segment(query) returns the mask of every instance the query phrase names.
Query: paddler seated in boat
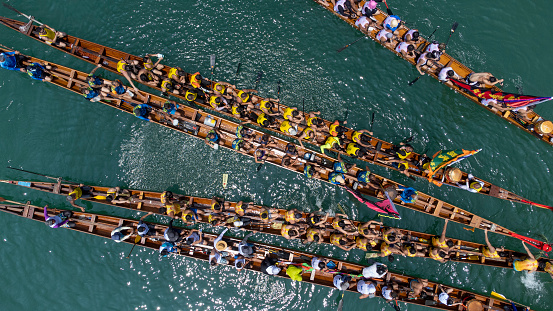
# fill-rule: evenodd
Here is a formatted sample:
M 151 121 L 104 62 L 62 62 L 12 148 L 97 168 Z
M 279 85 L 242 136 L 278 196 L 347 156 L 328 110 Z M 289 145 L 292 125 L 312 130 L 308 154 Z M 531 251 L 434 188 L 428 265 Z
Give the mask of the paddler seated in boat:
M 208 87 L 210 86 L 210 82 L 204 79 L 203 78 L 199 72 L 197 72 L 190 76 L 190 86 L 191 84 L 193 88 L 197 89 L 203 87 Z
M 155 230 L 155 226 L 144 222 L 144 219 L 153 214 L 153 212 L 149 212 L 141 217 L 137 225 L 137 234 L 141 237 L 154 236 L 156 235 Z
M 534 256 L 530 251 L 526 245 L 524 241 L 522 241 L 522 244 L 526 251 L 528 255 L 529 256 L 524 259 L 514 259 L 513 263 L 513 267 L 515 271 L 528 271 L 528 273 L 532 273 L 538 270 L 539 264 L 535 257 Z
M 136 92 L 138 92 L 138 90 L 134 84 L 132 80 L 133 79 L 138 80 L 138 74 L 140 70 L 140 68 L 138 65 L 139 62 L 135 60 L 136 61 L 130 61 L 128 62 L 121 60 L 117 63 L 117 72 L 121 73 L 127 80 Z
M 164 210 L 167 215 L 172 218 L 176 218 L 176 214 L 177 215 L 181 213 L 181 204 L 176 201 L 171 201 L 173 202 L 169 202 L 165 203 L 165 210 Z
M 39 39 L 50 45 L 54 45 L 58 46 L 62 48 L 66 47 L 68 45 L 66 43 L 61 41 L 60 39 L 65 38 L 66 34 L 62 32 L 59 32 L 52 28 L 46 25 L 42 25 L 38 27 L 39 35 Z
M 362 16 L 369 18 L 374 21 L 375 20 L 373 16 L 378 13 L 377 5 L 377 1 L 373 0 L 369 0 L 371 1 L 366 1 L 362 8 L 361 7 L 361 12 Z
M 299 142 L 302 148 L 305 148 L 304 143 L 303 145 L 303 140 L 306 140 L 312 142 L 317 141 L 318 133 L 314 128 L 307 126 L 309 127 L 305 127 L 300 136 L 298 139 Z
M 228 104 L 227 100 L 222 96 L 218 95 L 211 95 L 209 98 L 209 104 L 214 110 L 218 111 L 229 112 L 231 108 Z M 228 111 L 223 111 L 226 110 Z
M 282 115 L 284 119 L 294 123 L 298 123 L 304 120 L 304 117 L 298 112 L 296 107 L 289 107 L 283 108 L 285 107 L 280 107 L 279 110 Z
M 372 181 L 371 178 L 371 172 L 368 167 L 369 166 L 366 166 L 366 170 L 359 170 L 356 176 L 356 180 L 353 187 L 354 188 L 361 186 L 363 188 L 369 188 L 381 190 L 382 188 L 379 184 Z
M 210 225 L 214 226 L 218 226 L 223 225 L 227 218 L 227 217 L 223 215 L 220 213 L 208 212 L 207 217 L 207 221 Z
M 372 251 L 374 247 L 376 247 L 378 244 L 376 240 L 374 239 L 369 239 L 362 236 L 358 236 L 355 238 L 356 248 L 357 248 L 362 250 L 366 252 Z
M 313 242 L 319 244 L 324 241 L 323 240 L 323 236 L 325 232 L 325 229 L 321 229 L 313 227 L 307 229 L 306 234 L 306 238 L 301 242 L 304 244 L 312 243 Z
M 373 229 L 375 225 L 382 225 L 382 223 L 380 222 L 374 221 L 372 220 L 365 223 L 360 223 L 357 228 L 358 230 L 359 235 L 360 235 L 368 239 L 376 239 L 380 237 L 379 232 Z
M 400 247 L 394 244 L 390 245 L 383 241 L 380 245 L 380 249 L 379 247 L 380 252 L 379 256 L 381 257 L 385 257 L 391 262 L 395 261 L 395 257 L 392 255 L 399 255 L 404 256 L 404 254 Z
M 345 149 L 341 147 L 341 141 L 339 137 L 329 136 L 326 140 L 324 145 L 321 145 L 320 149 L 323 154 L 325 149 L 331 149 L 331 148 L 343 151 Z
M 260 146 L 255 149 L 254 154 L 254 159 L 255 163 L 264 163 L 267 161 L 272 162 L 281 160 L 279 156 L 274 156 L 271 154 L 271 150 Z
M 104 82 L 104 80 L 94 74 L 98 69 L 102 67 L 102 64 L 98 64 L 88 75 L 86 78 L 87 83 L 90 88 L 100 88 L 107 82 Z
M 171 242 L 167 242 L 167 241 L 163 243 L 159 248 L 160 255 L 163 257 L 167 257 L 172 253 L 176 253 L 179 251 L 175 244 Z
M 433 259 L 442 263 L 445 263 L 449 257 L 449 253 L 443 249 L 435 247 L 431 247 L 430 249 L 429 247 L 429 252 L 428 257 Z
M 221 135 L 218 133 L 216 129 L 211 129 L 207 134 L 205 139 L 204 141 L 208 146 L 213 147 L 216 145 L 219 145 L 224 144 L 221 139 Z
M 203 213 L 202 211 L 196 208 L 192 207 L 193 198 L 190 198 L 189 202 L 185 205 L 182 208 L 181 220 L 187 225 L 195 224 L 197 222 L 201 221 Z
M 402 244 L 401 249 L 403 253 L 404 256 L 409 257 L 425 257 L 426 250 L 423 248 L 419 248 L 417 244 L 411 243 L 406 243 Z
M 328 180 L 331 184 L 338 185 L 342 185 L 342 186 L 346 185 L 345 176 L 343 173 L 333 172 L 332 172 L 328 174 Z
M 180 117 L 182 113 L 178 112 L 179 106 L 176 102 L 167 100 L 163 103 L 162 108 L 162 112 L 165 116 L 167 118 L 172 120 L 174 116 L 175 117 Z
M 252 89 L 245 89 L 241 90 L 228 90 L 229 94 L 233 96 L 236 103 L 241 103 L 239 104 L 244 105 L 253 104 L 252 102 L 253 96 L 249 93 L 253 93 L 257 92 L 256 90 Z
M 450 219 L 446 219 L 445 222 L 441 235 L 432 237 L 432 246 L 446 251 L 448 253 L 450 249 L 454 247 L 454 244 L 452 240 L 447 240 L 446 235 L 447 227 L 449 220 Z
M 213 90 L 214 94 L 218 95 L 219 96 L 225 96 L 225 98 L 230 99 L 232 98 L 230 94 L 229 93 L 232 89 L 236 89 L 236 86 L 226 82 L 218 82 L 216 83 L 215 83 L 212 90 Z
M 386 285 L 381 288 L 381 293 L 383 298 L 387 301 L 391 301 L 395 299 L 399 296 L 398 284 L 395 282 L 387 282 Z
M 124 241 L 131 237 L 134 233 L 134 229 L 130 227 L 126 226 L 120 226 L 111 231 L 111 239 L 117 243 L 123 242 Z
M 0 67 L 4 68 L 4 69 L 17 71 L 26 72 L 26 71 L 22 63 L 23 59 L 23 56 L 18 52 L 20 51 L 16 51 L 12 52 L 6 52 L 0 53 Z
M 179 84 L 184 84 L 186 83 L 186 79 L 187 73 L 179 67 L 173 67 L 169 69 L 168 75 L 167 75 L 170 80 L 171 78 L 173 82 Z
M 164 239 L 168 242 L 176 243 L 182 240 L 182 237 L 185 233 L 185 231 L 178 229 L 174 228 L 173 225 L 173 221 L 176 219 L 171 219 L 166 229 L 163 234 Z
M 502 87 L 503 85 L 504 78 L 499 80 L 490 73 L 489 72 L 479 73 L 472 72 L 465 77 L 465 81 L 469 84 L 473 86 L 482 87 L 487 87 L 489 88 L 499 83 Z
M 93 188 L 89 186 L 85 186 L 83 183 L 76 187 L 70 186 L 69 187 L 70 191 L 66 198 L 69 203 L 74 207 L 79 209 L 84 212 L 85 210 L 84 208 L 75 204 L 75 200 L 82 199 L 91 198 L 94 196 L 93 193 Z
M 305 176 L 310 179 L 312 178 L 317 179 L 321 178 L 320 177 L 320 169 L 317 164 L 313 163 L 305 163 L 304 166 L 304 176 Z
M 328 217 L 328 213 L 324 213 L 324 216 L 321 216 L 322 210 L 323 209 L 319 209 L 318 211 L 310 213 L 306 218 L 306 220 L 307 224 L 311 227 L 324 227 L 327 221 Z
M 303 168 L 303 164 L 297 165 L 299 161 L 299 158 L 295 157 L 296 158 L 289 156 L 291 155 L 284 155 L 281 160 L 281 164 L 283 167 L 291 169 L 295 171 L 298 169 L 301 171 Z
M 356 18 L 357 14 L 357 6 L 356 6 L 354 1 L 352 0 L 331 0 L 334 7 L 334 11 L 338 13 L 343 16 L 353 19 L 354 18 Z
M 335 120 L 329 127 L 329 134 L 333 137 L 338 137 L 344 139 L 345 137 L 345 133 L 348 132 L 348 128 L 345 127 L 341 125 L 339 120 Z M 347 123 L 347 121 L 343 121 L 343 124 L 346 125 Z
M 403 37 L 403 41 L 410 44 L 414 45 L 418 43 L 419 39 L 421 38 L 418 30 L 416 29 L 411 29 L 405 33 Z
M 210 203 L 210 210 L 214 212 L 224 212 L 228 210 L 229 210 L 229 203 L 224 200 L 224 199 L 216 197 L 212 197 L 212 199 Z
M 453 86 L 453 83 L 449 80 L 452 79 L 460 79 L 461 77 L 455 72 L 451 66 L 450 66 L 453 61 L 452 59 L 448 64 L 447 64 L 439 71 L 438 76 L 438 80 L 443 83 L 449 86 Z
M 362 279 L 360 279 L 357 283 L 357 290 L 361 295 L 358 299 L 372 298 L 376 296 L 376 283 L 370 280 Z
M 26 65 L 25 71 L 32 79 L 40 81 L 45 81 L 49 82 L 53 80 L 49 71 L 52 68 L 48 65 L 44 65 L 44 66 L 36 62 L 35 62 L 31 64 L 27 66 Z
M 134 95 L 131 91 L 127 92 L 126 88 L 119 79 L 117 79 L 110 82 L 106 81 L 104 86 L 102 87 L 101 91 L 101 95 L 104 97 L 110 97 L 118 99 L 131 99 L 135 96 Z M 121 102 L 120 100 L 119 103 Z
M 181 86 L 178 84 L 173 84 L 172 80 L 168 78 L 164 78 L 161 80 L 161 84 L 160 86 L 163 93 L 170 94 L 175 94 L 179 95 Z M 188 98 L 187 97 L 187 101 L 193 101 L 196 99 L 188 100 Z
M 297 124 L 287 120 L 285 120 L 281 122 L 279 128 L 282 133 L 293 136 L 296 136 L 298 132 L 297 131 Z
M 163 54 L 148 54 L 143 57 L 143 59 L 142 66 L 146 69 L 151 71 L 156 75 L 160 76 L 164 73 L 160 71 L 165 67 L 159 63 L 163 60 L 164 56 Z M 151 57 L 157 57 L 158 59 L 156 63 L 152 62 Z
M 299 238 L 302 234 L 306 232 L 303 228 L 297 225 L 283 225 L 281 229 L 281 234 L 284 238 L 289 239 L 294 239 Z
M 323 119 L 319 118 L 318 115 L 320 115 L 320 111 L 315 111 L 317 112 L 310 112 L 308 115 L 306 122 L 307 126 L 312 128 L 320 132 L 328 131 L 328 128 L 325 123 Z
M 276 106 L 275 102 L 276 102 L 280 101 L 278 99 L 274 99 L 270 98 L 272 99 L 262 99 L 256 102 L 250 109 L 259 109 L 261 112 L 267 114 L 265 115 L 275 116 L 280 114 L 280 112 L 274 112 L 273 110 Z
M 409 177 L 410 176 L 409 169 L 410 162 L 408 160 L 400 159 L 391 159 L 386 161 L 382 161 L 383 163 L 388 164 L 397 169 L 401 173 Z M 404 156 L 405 152 L 402 150 L 398 152 L 400 153 L 399 154 Z
M 279 213 L 278 209 L 267 208 L 263 208 L 259 210 L 259 219 L 264 223 L 268 223 L 272 220 L 279 217 Z
M 481 250 L 482 254 L 484 257 L 493 259 L 502 258 L 500 254 L 495 247 L 493 247 L 489 241 L 488 236 L 488 231 L 489 230 L 485 229 L 485 238 L 486 246 L 483 246 Z M 498 249 L 500 250 L 498 251 L 502 252 L 504 251 L 504 247 L 502 247 Z
M 339 153 L 338 154 L 337 159 L 338 160 L 333 163 L 333 169 L 335 172 L 347 174 L 349 170 L 355 169 L 356 168 L 356 164 L 353 164 L 347 163 L 341 159 L 341 157 Z
M 392 245 L 397 243 L 401 243 L 401 242 L 403 235 L 395 228 L 388 228 L 387 230 L 383 232 L 382 238 L 388 245 Z
M 455 184 L 461 189 L 466 190 L 473 193 L 477 193 L 481 191 L 482 190 L 485 183 L 481 181 L 476 179 L 473 175 L 469 173 L 467 177 L 465 185 L 458 183 Z
M 150 114 L 151 108 L 152 107 L 146 104 L 137 104 L 133 109 L 133 114 L 138 118 L 145 121 L 150 121 L 151 117 Z
M 425 288 L 428 286 L 428 280 L 426 279 L 410 279 L 409 281 L 409 285 L 410 291 L 408 297 L 409 298 L 418 298 L 423 292 L 427 295 L 430 293 L 427 293 Z
M 291 209 L 293 210 L 288 210 L 285 214 L 285 221 L 291 224 L 295 224 L 299 222 L 304 222 L 304 214 L 298 210 L 296 209 Z
M 345 291 L 349 289 L 352 285 L 352 284 L 348 283 L 353 279 L 350 275 L 338 273 L 338 274 L 334 276 L 333 280 L 333 284 L 335 288 L 341 291 Z
M 548 260 L 541 258 L 538 263 L 538 268 L 546 272 L 553 278 L 553 262 L 550 260 Z
M 335 246 L 345 251 L 349 251 L 354 248 L 356 244 L 355 240 L 349 240 L 345 234 L 337 233 L 333 233 L 330 237 L 330 243 Z
M 401 27 L 401 19 L 396 15 L 389 15 L 382 23 L 382 27 L 392 32 L 394 36 L 398 36 L 399 34 L 399 30 Z
M 131 201 L 131 194 L 129 190 L 127 189 L 123 189 L 123 190 L 119 187 L 112 187 L 107 190 L 106 195 L 107 196 L 102 196 L 100 195 L 94 196 L 94 199 L 99 200 L 104 200 L 110 203 L 115 204 L 130 203 Z
M 184 237 L 184 243 L 189 246 L 200 245 L 208 245 L 208 241 L 204 240 L 202 230 L 192 229 L 186 237 Z
M 137 80 L 138 80 L 142 83 L 144 83 L 152 87 L 158 87 L 158 86 L 160 82 L 160 78 L 156 75 L 154 74 L 150 71 L 146 69 L 142 68 L 143 69 L 140 69 L 137 75 Z
M 365 148 L 354 142 L 351 142 L 346 145 L 346 152 L 350 157 L 355 158 L 364 158 L 367 154 L 367 152 Z
M 458 302 L 453 298 L 448 295 L 453 292 L 453 288 L 448 288 L 440 284 L 438 285 L 439 287 L 440 293 L 438 296 L 438 301 L 443 304 L 447 306 L 452 306 L 461 305 L 462 303 L 463 302 Z
M 481 99 L 480 103 L 485 106 L 488 107 L 493 111 L 498 111 L 503 112 L 513 110 L 507 106 L 504 101 L 498 101 L 494 99 Z
M 311 267 L 317 272 L 328 272 L 331 270 L 327 267 L 327 263 L 329 262 L 329 259 L 326 259 L 322 257 L 312 257 L 310 264 Z
M 248 116 L 249 120 L 253 123 L 254 122 L 258 124 L 260 126 L 266 128 L 275 128 L 279 126 L 276 122 L 276 121 L 275 117 L 262 113 L 258 115 L 254 112 L 250 112 Z
M 247 106 L 240 103 L 241 102 L 234 101 L 231 106 L 230 112 L 232 115 L 233 116 L 237 118 L 245 118 L 248 114 Z
M 97 102 L 101 100 L 105 99 L 102 95 L 100 91 L 98 89 L 94 89 L 90 87 L 83 87 L 82 89 L 81 87 L 81 92 L 85 99 L 92 102 Z
M 61 211 L 58 215 L 54 216 L 49 216 L 48 213 L 47 209 L 48 205 L 44 205 L 44 214 L 45 224 L 51 228 L 60 228 L 58 227 L 71 228 L 76 226 L 75 222 L 68 220 L 72 217 L 73 213 L 70 211 Z
M 422 71 L 433 70 L 440 67 L 439 66 L 440 52 L 438 51 L 434 51 L 432 52 L 425 52 L 418 57 L 417 61 L 416 68 L 421 75 L 422 75 L 426 74 Z
M 358 233 L 355 227 L 353 222 L 351 220 L 347 219 L 347 215 L 342 214 L 340 213 L 336 213 L 332 223 L 332 228 L 337 231 L 347 236 L 352 235 L 358 235 Z
M 431 161 L 432 159 L 425 154 L 421 154 L 423 155 L 420 155 L 418 160 L 416 166 L 420 171 L 424 173 L 428 173 L 428 169 Z
M 362 273 L 363 277 L 369 279 L 378 279 L 385 278 L 386 275 L 388 271 L 388 269 L 386 265 L 378 262 L 375 262 L 370 266 L 363 268 Z
M 249 142 L 245 140 L 240 138 L 236 138 L 232 143 L 232 148 L 236 151 L 243 154 L 248 155 L 251 150 L 253 150 L 253 145 Z
M 391 49 L 393 49 L 397 43 L 396 38 L 390 30 L 385 29 L 381 29 L 376 35 L 376 40 L 380 42 L 383 45 Z
M 416 55 L 414 51 L 415 51 L 415 46 L 406 42 L 401 42 L 395 47 L 395 51 L 405 58 L 409 59 L 413 59 Z

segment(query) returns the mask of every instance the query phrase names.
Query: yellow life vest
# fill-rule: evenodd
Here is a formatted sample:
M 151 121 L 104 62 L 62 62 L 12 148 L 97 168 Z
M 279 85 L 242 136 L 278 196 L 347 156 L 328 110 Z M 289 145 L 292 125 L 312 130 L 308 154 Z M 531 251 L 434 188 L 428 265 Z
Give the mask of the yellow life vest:
M 514 267 L 516 271 L 533 270 L 533 269 L 538 267 L 538 261 L 534 259 L 528 258 L 522 261 L 515 261 L 514 263 Z
M 211 210 L 215 210 L 215 205 L 219 202 L 214 202 L 216 203 L 212 203 L 211 206 Z
M 167 210 L 167 214 L 170 214 L 168 213 L 173 212 L 176 216 L 176 214 L 180 213 L 181 209 L 181 205 L 175 202 L 176 203 L 170 203 L 166 205 Z
M 367 251 L 367 242 L 365 241 L 366 239 L 361 237 L 357 237 L 356 240 L 356 247 L 362 250 Z
M 214 108 L 218 108 L 218 106 L 216 102 L 215 101 L 217 98 L 217 96 L 211 96 L 209 102 L 210 106 Z
M 283 226 L 281 230 L 281 234 L 282 236 L 287 235 L 289 236 L 289 232 L 290 228 L 286 225 L 284 226 Z
M 193 74 L 190 79 L 190 84 L 195 88 L 199 88 L 201 85 L 201 81 L 196 77 L 201 74 L 198 72 L 194 74 Z
M 292 120 L 292 112 L 295 110 L 291 108 L 286 108 L 283 114 L 283 118 L 286 120 Z
M 359 143 L 360 141 L 360 137 L 362 134 L 361 132 L 355 131 L 354 132 L 351 137 L 353 142 Z
M 193 213 L 189 212 L 185 214 L 183 213 L 181 217 L 182 221 L 187 222 L 189 222 L 186 219 L 187 216 L 191 216 L 193 220 L 195 218 Z
M 383 236 L 383 240 L 387 243 L 389 244 L 393 244 L 394 243 L 390 241 L 388 237 L 388 234 L 384 234 Z
M 346 149 L 346 153 L 351 156 L 357 156 L 360 149 L 357 145 L 356 143 L 349 143 Z
M 171 79 L 174 75 L 176 77 L 175 80 L 179 77 L 177 73 L 178 69 L 176 68 L 171 68 L 168 73 L 168 77 Z
M 268 120 L 265 115 L 265 113 L 261 113 L 258 117 L 257 119 L 257 123 L 260 125 L 263 125 L 263 121 Z
M 411 254 L 410 251 L 413 247 L 409 246 L 406 247 L 407 251 L 407 256 L 410 257 L 416 257 L 417 253 L 416 250 L 414 254 Z
M 250 95 L 245 92 L 241 90 L 237 94 L 238 98 L 243 102 L 241 103 L 246 103 L 250 99 Z M 247 94 L 246 99 L 242 99 L 242 94 Z
M 382 254 L 382 256 L 387 256 L 391 254 L 392 254 L 392 252 L 389 247 L 389 245 L 383 242 L 381 245 L 380 250 Z
M 292 221 L 296 221 L 295 216 L 295 211 L 293 210 L 289 211 L 288 210 L 285 214 L 285 220 L 289 222 Z
M 332 234 L 330 237 L 330 240 L 331 244 L 336 245 L 340 245 L 341 236 L 337 236 L 336 234 Z
M 489 248 L 487 247 L 483 247 L 482 252 L 483 255 L 488 258 L 500 258 L 499 254 L 498 253 L 496 249 L 494 253 L 491 253 Z
M 236 213 L 243 213 L 244 211 L 243 207 L 242 209 L 243 204 L 236 204 L 234 209 Z
M 46 39 L 54 40 L 56 33 L 48 28 L 46 26 L 44 29 L 46 32 L 46 34 L 40 34 L 39 37 L 42 38 L 48 38 Z
M 340 125 L 339 124 L 335 124 L 335 123 L 331 125 L 330 125 L 329 129 L 329 133 L 333 136 L 337 136 L 339 134 L 336 130 L 336 128 Z
M 358 233 L 362 235 L 363 235 L 363 225 L 365 224 L 361 223 L 360 223 L 357 228 L 358 229 Z
M 165 204 L 167 202 L 167 198 L 166 197 L 167 191 L 165 191 L 161 194 L 160 201 L 161 199 L 161 203 Z
M 314 134 L 314 130 L 310 127 L 306 127 L 304 130 L 305 137 L 303 138 L 307 140 L 311 139 L 311 136 L 308 134 L 306 134 L 310 132 L 309 131 L 313 132 Z
M 81 196 L 82 198 L 82 189 L 79 187 L 75 188 L 71 193 L 68 194 L 70 195 L 75 194 L 75 198 L 74 199 L 76 200 L 80 198 Z
M 330 137 L 329 136 L 325 142 L 325 144 L 329 145 L 331 149 L 332 148 L 336 142 L 339 146 L 340 142 L 339 138 L 331 136 Z
M 446 241 L 445 241 L 441 243 L 439 241 L 440 238 L 438 237 L 433 237 L 432 240 L 432 244 L 434 247 L 443 248 L 447 248 L 447 246 Z
M 120 72 L 124 71 L 125 69 L 125 65 L 127 65 L 127 63 L 121 60 L 117 63 L 117 71 Z
M 269 111 L 269 108 L 266 107 L 266 104 L 270 101 L 266 100 L 261 100 L 260 102 L 260 106 L 259 108 L 262 112 L 265 108 L 265 110 Z
M 166 86 L 167 84 L 172 85 L 172 83 L 168 80 L 163 80 L 161 84 L 161 88 L 164 89 L 162 88 L 167 88 Z
M 114 200 L 116 198 L 116 194 L 117 192 L 113 190 L 110 191 L 108 188 L 108 191 L 106 193 L 107 196 L 110 196 L 111 195 Z
M 546 262 L 545 266 L 544 271 L 549 273 L 552 274 L 553 274 L 553 266 L 550 262 Z
M 280 130 L 283 132 L 288 134 L 288 130 L 292 127 L 289 122 L 290 121 L 285 120 L 287 121 L 283 121 L 280 126 Z
M 429 257 L 435 260 L 440 261 L 444 259 L 444 258 L 439 255 L 440 249 L 436 248 L 433 248 L 437 250 L 437 253 L 434 255 L 432 249 L 430 250 Z
M 211 223 L 213 220 L 213 216 L 214 215 L 210 214 L 208 216 L 208 223 Z
M 185 99 L 190 102 L 191 102 L 195 101 L 197 97 L 197 93 L 192 92 L 191 93 L 188 89 L 185 94 Z
M 313 120 L 317 119 L 317 117 L 311 117 L 313 118 L 308 118 L 306 122 L 307 126 L 312 126 L 313 124 Z
M 153 68 L 154 70 L 153 66 L 153 62 L 149 61 L 151 62 L 143 62 L 143 66 L 146 70 L 151 71 Z
M 311 228 L 307 230 L 306 237 L 309 240 L 314 240 L 314 236 L 318 235 L 318 231 Z
M 234 115 L 240 115 L 240 114 L 237 110 L 238 106 L 234 105 L 231 107 L 231 113 Z
M 218 92 L 222 94 L 224 94 L 225 90 L 225 88 L 222 84 L 218 83 L 215 83 L 214 87 L 213 89 Z M 218 89 L 218 85 L 219 86 L 221 87 L 221 91 L 216 90 Z
M 342 227 L 339 226 L 339 222 L 341 219 L 337 217 L 337 218 L 334 219 L 332 223 L 332 227 L 337 230 L 339 230 L 337 229 Z
M 398 153 L 396 153 L 399 158 L 403 160 L 409 157 L 411 153 L 412 152 L 406 152 L 405 150 L 405 155 L 401 155 L 398 151 Z

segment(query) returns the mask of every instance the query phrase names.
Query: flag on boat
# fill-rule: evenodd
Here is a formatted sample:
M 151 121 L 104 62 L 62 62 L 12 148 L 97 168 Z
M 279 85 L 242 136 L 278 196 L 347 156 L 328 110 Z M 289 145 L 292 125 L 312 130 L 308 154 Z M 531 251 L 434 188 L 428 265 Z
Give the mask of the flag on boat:
M 430 163 L 428 169 L 429 170 L 428 177 L 431 182 L 432 178 L 437 171 L 442 168 L 453 164 L 461 161 L 481 151 L 483 149 L 473 150 L 456 149 L 454 150 L 443 150 L 436 153 Z
M 509 232 L 509 235 L 537 248 L 547 253 L 553 250 L 553 248 L 550 244 L 534 239 L 517 234 L 513 232 Z
M 493 99 L 504 102 L 509 108 L 522 108 L 531 105 L 536 105 L 553 99 L 553 97 L 541 97 L 508 93 L 500 91 L 496 91 L 492 89 L 482 88 L 475 87 L 455 79 L 451 79 L 449 80 L 462 89 L 465 89 L 471 93 L 475 96 L 482 99 Z
M 386 199 L 375 203 L 373 203 L 364 198 L 360 193 L 349 188 L 345 187 L 346 190 L 350 193 L 360 202 L 366 205 L 367 207 L 380 213 L 384 216 L 397 219 L 401 219 L 400 215 L 391 199 L 385 191 Z

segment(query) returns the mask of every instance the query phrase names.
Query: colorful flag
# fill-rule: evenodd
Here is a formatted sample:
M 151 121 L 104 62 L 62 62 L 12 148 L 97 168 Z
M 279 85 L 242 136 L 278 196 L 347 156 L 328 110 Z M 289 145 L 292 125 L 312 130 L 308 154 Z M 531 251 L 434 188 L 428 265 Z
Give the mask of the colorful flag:
M 386 192 L 384 192 L 387 198 L 387 199 L 374 203 L 371 202 L 366 199 L 357 191 L 345 187 L 346 190 L 362 203 L 366 205 L 369 208 L 383 214 L 384 215 L 392 218 L 401 219 L 400 215 L 392 201 Z
M 492 89 L 482 88 L 478 88 L 454 79 L 449 80 L 462 89 L 466 89 L 475 96 L 482 99 L 493 99 L 504 102 L 509 108 L 522 108 L 531 105 L 536 105 L 553 99 L 553 97 L 541 97 L 508 93 L 500 91 L 496 91 Z
M 443 150 L 436 153 L 430 163 L 428 169 L 429 170 L 428 177 L 431 182 L 434 174 L 440 169 L 446 166 L 451 165 L 469 157 L 481 151 L 481 149 L 473 150 L 456 149 L 454 150 Z

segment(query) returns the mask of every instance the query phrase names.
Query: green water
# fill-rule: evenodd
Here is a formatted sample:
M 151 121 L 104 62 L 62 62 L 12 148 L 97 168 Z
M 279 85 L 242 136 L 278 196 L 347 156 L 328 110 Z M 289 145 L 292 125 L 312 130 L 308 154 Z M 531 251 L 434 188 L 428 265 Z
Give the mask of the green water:
M 375 136 L 396 142 L 415 134 L 414 148 L 432 153 L 442 148 L 484 148 L 478 155 L 459 164 L 460 168 L 540 203 L 552 204 L 550 169 L 553 165 L 551 146 L 537 140 L 426 76 L 411 87 L 406 84 L 417 75 L 413 67 L 372 41 L 364 39 L 339 54 L 335 50 L 359 38 L 360 33 L 312 1 L 99 1 L 50 1 L 11 3 L 18 9 L 61 31 L 134 54 L 163 53 L 168 64 L 180 65 L 189 72 L 201 71 L 208 77 L 210 53 L 218 55 L 214 78 L 232 82 L 238 63 L 242 63 L 237 82 L 240 87 L 252 88 L 259 69 L 265 72 L 258 89 L 263 95 L 276 97 L 277 81 L 283 79 L 281 98 L 286 105 L 300 107 L 305 97 L 305 110 L 319 110 L 326 119 L 347 117 L 352 128 L 367 128 L 372 111 L 378 113 L 374 125 Z M 22 74 L 1 70 L 0 163 L 86 183 L 123 186 L 160 191 L 167 189 L 198 196 L 224 195 L 229 199 L 246 199 L 283 208 L 335 210 L 338 202 L 356 219 L 367 220 L 377 217 L 340 190 L 267 164 L 258 174 L 252 160 L 225 150 L 213 151 L 202 142 L 121 113 L 50 85 L 32 80 Z M 129 248 L 106 240 L 64 230 L 52 230 L 41 224 L 9 215 L 0 215 L 0 257 L 3 261 L 1 310 L 335 310 L 336 291 L 247 272 L 238 274 L 231 268 L 208 269 L 204 262 L 174 258 L 162 260 L 156 252 L 137 248 L 130 260 L 124 258 Z M 515 93 L 520 86 L 526 94 L 552 96 L 553 88 L 550 79 L 552 38 L 546 14 L 553 8 L 549 1 L 481 1 L 393 0 L 388 2 L 394 13 L 414 23 L 426 37 L 437 26 L 436 38 L 445 41 L 454 20 L 460 23 L 448 46 L 448 53 L 477 71 L 489 71 L 506 80 L 504 89 Z M 494 290 L 538 310 L 551 310 L 551 278 L 546 275 L 529 275 L 508 270 L 400 258 L 390 265 L 391 269 L 484 294 Z M 388 176 L 526 235 L 537 238 L 553 237 L 551 212 L 412 180 L 373 166 L 375 172 Z M 0 43 L 31 55 L 88 72 L 94 67 L 4 28 L 0 28 Z M 67 208 L 64 198 L 1 184 L 0 193 L 5 198 Z M 402 221 L 384 221 L 408 229 L 440 233 L 443 221 L 401 208 Z M 379 299 L 357 301 L 357 295 L 346 293 L 344 310 L 385 310 L 391 308 Z M 458 224 L 449 225 L 448 236 L 483 243 L 483 232 L 468 232 Z M 344 252 L 321 246 L 309 250 L 357 262 L 364 258 L 361 251 Z M 85 204 L 88 211 L 137 218 L 140 214 L 112 209 L 96 204 Z M 522 246 L 515 240 L 491 234 L 492 244 L 522 251 Z M 37 177 L 1 168 L 1 178 L 32 179 Z M 547 118 L 553 119 L 553 106 L 550 102 L 535 109 Z M 255 239 L 289 246 L 290 241 L 258 235 Z M 223 192 L 220 188 L 222 173 L 230 174 L 228 191 Z M 422 310 L 426 308 L 402 304 L 402 310 Z M 2 15 L 17 19 L 16 15 L 2 6 Z M 292 247 L 303 247 L 294 241 Z

